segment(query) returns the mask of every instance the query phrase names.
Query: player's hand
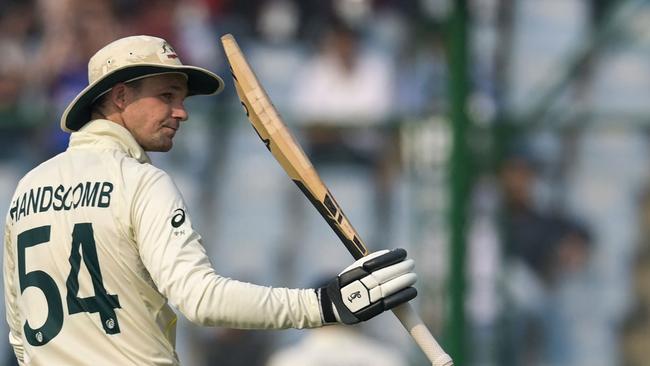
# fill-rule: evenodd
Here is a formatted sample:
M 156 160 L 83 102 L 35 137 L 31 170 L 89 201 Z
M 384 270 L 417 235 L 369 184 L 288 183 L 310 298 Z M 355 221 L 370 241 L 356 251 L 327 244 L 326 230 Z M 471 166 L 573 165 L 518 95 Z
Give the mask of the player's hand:
M 319 289 L 319 294 L 322 312 L 325 323 L 331 323 L 338 322 L 348 324 L 353 324 L 370 319 L 381 313 L 416 297 L 417 293 L 416 289 L 411 286 L 417 281 L 417 275 L 413 272 L 414 266 L 414 261 L 406 258 L 406 251 L 402 249 L 378 251 L 358 260 L 344 270 L 325 287 Z

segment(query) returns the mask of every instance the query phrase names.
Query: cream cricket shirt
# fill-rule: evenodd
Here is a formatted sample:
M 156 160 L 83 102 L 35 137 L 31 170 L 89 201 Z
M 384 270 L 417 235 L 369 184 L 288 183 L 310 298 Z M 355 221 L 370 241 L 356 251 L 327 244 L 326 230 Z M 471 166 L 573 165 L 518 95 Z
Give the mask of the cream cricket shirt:
M 67 151 L 41 164 L 21 180 L 13 197 L 5 226 L 4 277 L 7 318 L 10 328 L 9 339 L 21 364 L 37 365 L 177 365 L 178 360 L 174 347 L 176 315 L 167 303 L 173 304 L 191 321 L 198 324 L 245 328 L 316 327 L 322 325 L 318 302 L 313 290 L 269 288 L 236 281 L 216 275 L 201 243 L 201 237 L 192 227 L 190 215 L 179 191 L 165 172 L 151 165 L 148 157 L 125 128 L 106 120 L 94 120 L 72 135 Z

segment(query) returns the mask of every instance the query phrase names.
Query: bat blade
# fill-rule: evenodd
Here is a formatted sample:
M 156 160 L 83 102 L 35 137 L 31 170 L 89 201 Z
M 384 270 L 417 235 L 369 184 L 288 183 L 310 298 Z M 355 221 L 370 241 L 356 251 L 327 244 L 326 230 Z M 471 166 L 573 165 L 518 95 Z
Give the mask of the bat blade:
M 356 260 L 370 253 L 367 248 L 320 177 L 304 152 L 284 123 L 245 58 L 233 36 L 228 34 L 221 37 L 222 44 L 229 63 L 236 90 L 249 120 L 263 142 L 288 175 L 297 185 L 331 227 Z M 438 344 L 410 304 L 406 303 L 392 310 L 434 366 L 453 366 L 452 360 Z
M 287 174 L 297 185 L 324 218 L 353 256 L 358 259 L 368 254 L 367 248 L 361 240 L 338 204 L 322 181 L 304 152 L 281 119 L 278 113 L 247 62 L 233 37 L 228 35 L 221 38 L 229 61 L 237 93 L 253 127 L 266 146 L 283 168 Z

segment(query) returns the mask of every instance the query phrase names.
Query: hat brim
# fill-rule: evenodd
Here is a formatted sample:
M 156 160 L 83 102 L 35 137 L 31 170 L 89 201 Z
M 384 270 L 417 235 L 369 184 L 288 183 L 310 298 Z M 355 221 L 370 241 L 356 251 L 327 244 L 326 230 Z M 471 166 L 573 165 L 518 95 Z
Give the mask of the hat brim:
M 124 82 L 144 77 L 151 75 L 174 72 L 182 73 L 187 75 L 188 89 L 188 96 L 197 95 L 211 95 L 216 94 L 222 91 L 224 86 L 223 80 L 215 74 L 205 69 L 197 67 L 184 65 L 180 66 L 162 66 L 159 64 L 138 64 L 115 70 L 89 85 L 77 95 L 73 101 L 68 105 L 61 118 L 61 128 L 67 132 L 73 132 L 78 130 L 84 125 L 90 121 L 92 104 L 97 98 L 110 89 L 117 83 Z

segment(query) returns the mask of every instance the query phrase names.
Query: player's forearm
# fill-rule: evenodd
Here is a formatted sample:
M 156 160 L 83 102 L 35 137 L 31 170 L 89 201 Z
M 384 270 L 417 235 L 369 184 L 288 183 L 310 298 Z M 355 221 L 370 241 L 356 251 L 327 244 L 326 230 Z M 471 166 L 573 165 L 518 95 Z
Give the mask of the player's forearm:
M 165 249 L 146 257 L 145 263 L 160 292 L 193 323 L 204 325 L 215 325 L 242 328 L 272 329 L 317 327 L 321 325 L 320 308 L 314 290 L 297 290 L 259 286 L 222 277 L 215 272 L 198 239 L 191 236 L 182 246 L 169 246 Z
M 214 277 L 199 297 L 195 303 L 186 303 L 183 308 L 179 307 L 186 317 L 196 324 L 225 326 L 234 328 L 253 329 L 313 328 L 322 325 L 319 305 L 313 289 L 306 290 L 265 287 L 218 276 Z
M 130 217 L 134 217 L 135 238 L 142 261 L 159 291 L 191 321 L 203 325 L 216 325 L 240 328 L 298 328 L 315 327 L 322 325 L 319 303 L 313 290 L 295 290 L 258 286 L 225 278 L 216 274 L 202 245 L 200 235 L 193 230 L 190 217 L 176 187 L 168 176 L 157 170 L 152 170 L 145 189 L 138 193 Z M 170 213 L 179 212 L 182 218 L 174 221 L 176 216 L 168 217 Z M 159 197 L 173 197 L 168 200 L 160 200 Z

